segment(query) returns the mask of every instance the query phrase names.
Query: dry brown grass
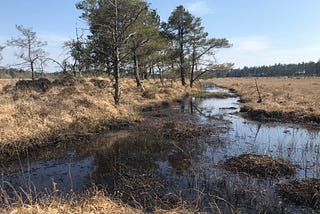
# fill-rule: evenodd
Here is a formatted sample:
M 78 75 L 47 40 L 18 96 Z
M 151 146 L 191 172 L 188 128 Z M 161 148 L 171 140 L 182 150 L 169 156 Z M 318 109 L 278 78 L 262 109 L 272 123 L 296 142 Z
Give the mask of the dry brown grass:
M 151 80 L 144 82 L 145 91 L 152 91 L 154 97 L 144 97 L 143 92 L 136 87 L 134 81 L 130 79 L 125 79 L 122 81 L 121 106 L 114 105 L 112 84 L 110 80 L 105 80 L 110 85 L 103 89 L 94 85 L 90 79 L 86 79 L 83 84 L 79 84 L 75 86 L 57 87 L 52 87 L 49 92 L 43 93 L 32 91 L 27 91 L 15 90 L 13 87 L 15 81 L 0 81 L 0 88 L 5 90 L 0 91 L 0 145 L 10 144 L 21 141 L 25 142 L 36 137 L 40 141 L 53 133 L 58 136 L 66 133 L 70 135 L 89 132 L 90 127 L 93 127 L 103 120 L 105 121 L 133 116 L 137 115 L 136 110 L 139 106 L 149 105 L 163 101 L 170 101 L 185 94 L 185 88 L 180 86 L 178 83 L 174 83 L 174 87 L 166 86 L 162 87 L 160 82 Z
M 81 196 L 70 196 L 66 198 L 56 197 L 45 197 L 38 200 L 38 202 L 34 202 L 30 204 L 21 203 L 14 206 L 9 206 L 4 208 L 0 208 L 0 213 L 7 214 L 80 214 L 78 213 L 87 214 L 128 214 L 139 214 L 145 213 L 143 210 L 130 207 L 130 206 L 119 201 L 111 199 L 100 191 L 96 191 L 93 193 L 86 193 Z M 153 213 L 160 214 L 183 214 L 194 213 L 182 207 L 170 210 L 166 210 L 156 209 Z
M 46 199 L 35 204 L 29 205 L 25 204 L 20 206 L 13 206 L 8 208 L 0 209 L 0 213 L 7 214 L 81 214 L 139 214 L 146 213 L 139 209 L 135 209 L 127 205 L 120 202 L 116 202 L 112 200 L 108 197 L 101 195 L 95 195 L 95 196 L 78 199 L 63 199 L 59 198 L 51 199 Z M 176 208 L 178 209 L 167 210 L 163 210 L 159 209 L 152 213 L 159 214 L 190 214 L 195 212 L 191 211 L 181 208 Z
M 54 199 L 42 201 L 32 205 L 27 205 L 25 204 L 17 207 L 13 207 L 5 209 L 0 210 L 1 213 L 10 214 L 60 214 L 83 213 L 93 214 L 96 213 L 113 213 L 118 214 L 127 213 L 131 214 L 138 213 L 144 213 L 140 210 L 134 209 L 124 204 L 118 203 L 113 201 L 109 198 L 102 195 L 95 195 L 95 196 L 72 200 L 68 200 L 56 198 Z
M 48 92 L 44 93 L 33 91 L 21 91 L 14 88 L 15 80 L 0 81 L 0 153 L 7 147 L 17 149 L 26 146 L 37 146 L 45 143 L 49 136 L 55 136 L 58 138 L 68 138 L 73 136 L 94 134 L 95 129 L 102 124 L 113 125 L 114 121 L 129 120 L 135 120 L 140 119 L 138 110 L 145 106 L 172 101 L 192 91 L 181 86 L 179 82 L 169 83 L 162 85 L 160 81 L 152 80 L 148 81 L 144 81 L 144 92 L 137 88 L 134 80 L 128 79 L 123 79 L 121 83 L 121 106 L 114 106 L 112 82 L 108 79 L 97 78 L 100 81 L 93 81 L 90 79 L 86 79 L 80 84 L 73 86 L 62 86 L 52 87 Z M 142 210 L 133 209 L 124 204 L 116 202 L 104 195 L 99 193 L 92 196 L 83 195 L 78 197 L 65 199 L 56 197 L 52 198 L 50 197 L 44 198 L 30 204 L 14 204 L 0 210 L 0 213 L 49 213 L 143 213 Z M 168 211 L 159 210 L 155 213 L 189 213 L 180 208 Z M 153 96 L 144 96 L 143 93 L 148 93 Z
M 257 83 L 261 94 L 262 102 L 257 104 L 258 98 L 259 100 L 254 78 L 224 78 L 214 79 L 213 82 L 218 85 L 232 89 L 241 96 L 242 99 L 245 103 L 244 108 L 266 112 L 265 116 L 273 117 L 283 117 L 281 119 L 287 119 L 293 121 L 315 122 L 320 123 L 320 77 L 300 78 L 290 78 L 282 77 L 280 78 L 258 78 Z

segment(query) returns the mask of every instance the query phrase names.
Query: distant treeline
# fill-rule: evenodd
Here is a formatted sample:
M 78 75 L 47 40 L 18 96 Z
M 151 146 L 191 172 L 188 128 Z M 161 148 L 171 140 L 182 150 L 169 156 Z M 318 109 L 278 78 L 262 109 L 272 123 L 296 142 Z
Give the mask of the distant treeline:
M 259 77 L 282 76 L 320 76 L 320 61 L 316 62 L 318 63 L 313 62 L 294 64 L 277 64 L 270 66 L 249 67 L 245 67 L 241 69 L 233 69 L 224 74 L 219 72 L 218 76 L 223 77 L 223 76 L 230 77 Z
M 26 71 L 21 69 L 9 68 L 0 68 L 0 79 L 31 79 L 31 75 L 32 76 L 30 71 Z M 37 73 L 36 71 L 36 77 L 40 77 L 53 78 L 59 75 L 57 74 L 59 73 Z
M 247 67 L 240 69 L 230 69 L 232 70 L 224 69 L 218 69 L 213 72 L 209 72 L 202 76 L 205 79 L 209 78 L 222 77 L 261 77 L 284 76 L 320 76 L 320 61 L 316 62 L 318 63 L 313 62 L 294 64 L 277 64 L 269 66 Z M 0 70 L 0 79 L 27 79 L 31 78 L 31 72 L 20 69 L 9 68 L 5 68 L 1 67 Z M 62 72 L 56 72 L 54 73 L 35 73 L 36 77 L 57 78 Z M 99 75 L 97 72 L 92 75 Z

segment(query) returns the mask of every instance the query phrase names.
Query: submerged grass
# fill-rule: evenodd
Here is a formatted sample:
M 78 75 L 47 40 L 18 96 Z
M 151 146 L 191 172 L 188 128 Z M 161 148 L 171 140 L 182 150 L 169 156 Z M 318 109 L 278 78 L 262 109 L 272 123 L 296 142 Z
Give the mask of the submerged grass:
M 320 105 L 320 77 L 292 78 L 282 77 L 280 78 L 219 78 L 212 80 L 215 84 L 232 89 L 241 96 L 241 100 L 244 104 L 243 105 L 242 111 L 247 112 L 251 118 L 261 120 L 279 120 L 287 122 L 308 122 L 319 124 L 320 122 L 320 109 L 318 108 Z M 258 102 L 260 93 L 262 103 Z M 258 94 L 257 86 L 258 86 L 259 92 Z

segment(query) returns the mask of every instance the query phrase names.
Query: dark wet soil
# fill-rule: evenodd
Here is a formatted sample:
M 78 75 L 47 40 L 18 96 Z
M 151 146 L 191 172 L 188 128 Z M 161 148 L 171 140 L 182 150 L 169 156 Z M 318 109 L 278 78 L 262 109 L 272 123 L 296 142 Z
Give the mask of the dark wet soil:
M 296 166 L 285 160 L 278 158 L 270 156 L 264 155 L 244 154 L 237 157 L 233 157 L 227 160 L 221 165 L 223 168 L 232 172 L 243 172 L 258 177 L 271 177 L 275 178 L 284 177 L 289 177 L 293 176 L 296 172 Z

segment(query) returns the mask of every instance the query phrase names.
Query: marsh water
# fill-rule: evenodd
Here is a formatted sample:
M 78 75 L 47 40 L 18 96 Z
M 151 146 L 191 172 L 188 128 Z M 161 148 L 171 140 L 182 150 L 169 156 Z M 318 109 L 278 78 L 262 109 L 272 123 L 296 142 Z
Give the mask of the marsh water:
M 1 186 L 9 192 L 13 189 L 23 189 L 27 191 L 49 193 L 56 192 L 63 193 L 80 193 L 89 188 L 93 185 L 104 189 L 112 195 L 126 201 L 130 204 L 138 205 L 148 210 L 155 206 L 164 206 L 184 201 L 192 204 L 202 211 L 210 212 L 219 211 L 226 213 L 233 211 L 248 213 L 264 212 L 269 213 L 311 213 L 315 211 L 305 207 L 294 205 L 282 199 L 275 191 L 275 184 L 296 179 L 320 178 L 320 129 L 303 127 L 298 125 L 278 123 L 261 123 L 247 120 L 236 113 L 240 111 L 239 97 L 223 98 L 204 98 L 190 97 L 173 107 L 173 111 L 182 112 L 193 116 L 189 119 L 198 124 L 214 126 L 219 131 L 207 137 L 201 137 L 180 142 L 157 137 L 151 132 L 133 133 L 129 130 L 110 132 L 97 136 L 89 142 L 63 148 L 56 148 L 56 151 L 48 151 L 48 155 L 42 155 L 24 160 L 19 157 L 13 167 L 1 167 Z M 293 177 L 276 179 L 270 178 L 263 179 L 224 170 L 218 165 L 229 158 L 247 153 L 272 155 L 289 161 L 298 166 L 297 174 Z M 205 91 L 214 92 L 225 90 L 211 85 L 206 87 Z M 155 198 L 160 200 L 151 200 Z

